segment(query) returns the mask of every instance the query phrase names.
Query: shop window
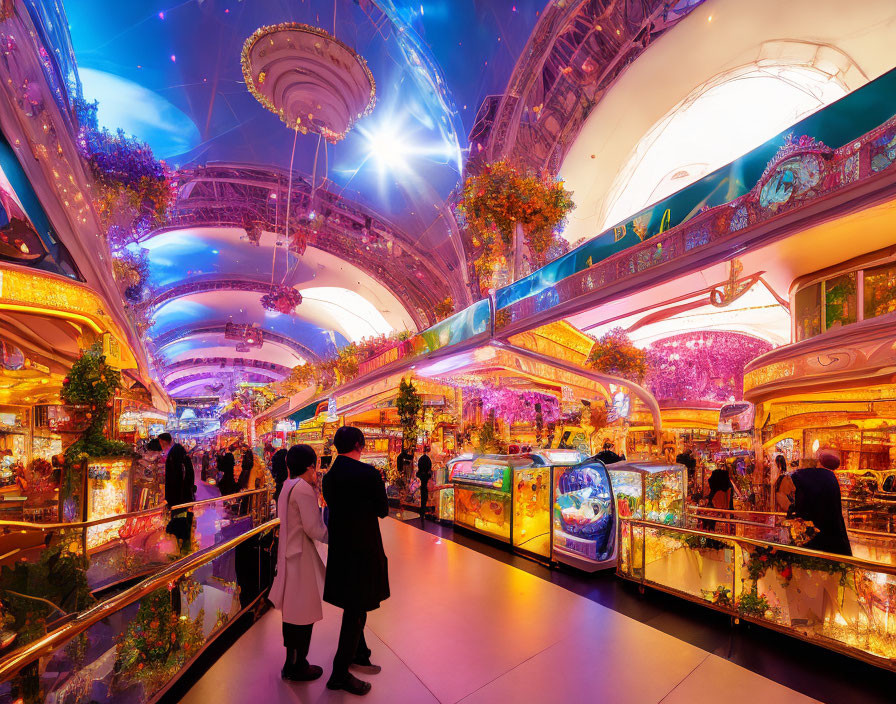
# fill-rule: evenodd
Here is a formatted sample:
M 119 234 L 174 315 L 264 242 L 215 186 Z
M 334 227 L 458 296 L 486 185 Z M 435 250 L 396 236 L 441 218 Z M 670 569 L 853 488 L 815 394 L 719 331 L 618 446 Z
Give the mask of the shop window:
M 796 292 L 795 299 L 796 341 L 798 342 L 812 337 L 821 333 L 821 284 L 815 284 Z
M 824 287 L 825 305 L 825 330 L 837 329 L 841 326 L 857 322 L 857 297 L 856 272 L 851 272 L 827 280 Z
M 896 312 L 896 263 L 892 263 L 864 270 L 864 315 L 865 319 L 876 317 L 888 313 Z

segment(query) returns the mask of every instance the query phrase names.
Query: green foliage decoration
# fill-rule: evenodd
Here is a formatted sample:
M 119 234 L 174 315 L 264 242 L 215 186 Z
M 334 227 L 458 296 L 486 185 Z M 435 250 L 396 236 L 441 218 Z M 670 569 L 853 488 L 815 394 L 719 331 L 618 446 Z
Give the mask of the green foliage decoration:
M 120 387 L 121 379 L 120 372 L 107 364 L 99 342 L 83 351 L 64 381 L 61 393 L 62 400 L 68 405 L 84 407 L 89 423 L 81 438 L 71 445 L 66 451 L 66 460 L 70 465 L 85 459 L 104 457 L 125 456 L 132 453 L 129 445 L 123 442 L 110 440 L 103 434 L 116 390 Z

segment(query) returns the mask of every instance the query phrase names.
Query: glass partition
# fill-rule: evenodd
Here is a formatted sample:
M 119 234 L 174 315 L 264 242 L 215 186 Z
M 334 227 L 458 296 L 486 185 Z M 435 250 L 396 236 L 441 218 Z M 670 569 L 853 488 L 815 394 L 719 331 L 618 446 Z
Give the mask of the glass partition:
M 187 664 L 244 609 L 252 605 L 272 581 L 273 559 L 272 546 L 277 528 L 274 522 L 248 536 L 243 536 L 225 547 L 211 550 L 207 560 L 201 554 L 187 560 L 184 566 L 175 565 L 109 601 L 102 612 L 91 610 L 80 615 L 47 639 L 51 644 L 34 659 L 23 658 L 24 666 L 16 662 L 18 653 L 6 652 L 0 662 L 0 704 L 63 704 L 94 701 L 140 703 L 154 701 L 177 678 Z
M 758 623 L 890 669 L 896 669 L 896 620 L 892 615 L 896 602 L 896 566 L 850 557 L 834 555 L 737 536 L 671 527 L 623 517 L 620 521 L 620 558 L 617 569 L 619 575 L 728 612 L 737 617 Z
M 208 500 L 185 506 L 182 520 L 190 521 L 185 540 L 178 540 L 170 531 L 170 514 L 163 508 L 111 517 L 97 522 L 70 524 L 30 524 L 18 522 L 0 522 L 0 602 L 8 624 L 0 626 L 16 634 L 15 648 L 36 639 L 117 588 L 154 573 L 180 559 L 239 536 L 272 518 L 271 503 L 267 489 L 236 496 Z M 91 537 L 97 535 L 97 527 L 109 538 L 98 547 L 91 547 Z

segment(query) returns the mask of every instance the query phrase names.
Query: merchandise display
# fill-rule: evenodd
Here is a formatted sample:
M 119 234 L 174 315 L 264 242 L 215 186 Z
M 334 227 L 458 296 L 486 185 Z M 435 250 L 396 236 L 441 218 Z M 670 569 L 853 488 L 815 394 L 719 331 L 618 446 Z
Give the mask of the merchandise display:
M 93 460 L 86 462 L 85 520 L 89 521 L 128 513 L 130 503 L 133 460 L 129 459 Z M 97 526 L 87 527 L 87 545 L 89 549 L 101 546 L 117 537 L 119 529 L 125 525 L 125 518 L 117 521 L 106 522 Z
M 592 571 L 604 567 L 611 567 L 615 553 L 616 509 L 613 504 L 613 491 L 606 467 L 602 462 L 592 459 L 571 467 L 554 467 L 553 528 L 553 558 L 583 570 Z
M 615 498 L 619 518 L 630 517 L 668 525 L 682 525 L 684 517 L 686 480 L 684 466 L 642 462 L 621 462 L 612 464 L 607 467 Z

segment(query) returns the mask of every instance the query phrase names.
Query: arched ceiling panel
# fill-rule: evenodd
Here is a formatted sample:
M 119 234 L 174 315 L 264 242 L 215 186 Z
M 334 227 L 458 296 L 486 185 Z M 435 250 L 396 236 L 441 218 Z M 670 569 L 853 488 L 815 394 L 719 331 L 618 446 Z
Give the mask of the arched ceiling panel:
M 188 360 L 200 358 L 226 358 L 247 357 L 246 353 L 236 353 L 234 341 L 225 339 L 223 334 L 200 334 L 178 340 L 167 345 L 158 350 L 156 356 L 157 364 L 162 367 Z M 260 350 L 253 350 L 251 357 L 289 368 L 302 364 L 304 360 L 290 347 L 268 340 Z
M 621 73 L 593 106 L 586 108 L 580 129 L 557 138 L 556 147 L 564 157 L 560 172 L 578 205 L 569 218 L 565 236 L 571 242 L 591 237 L 742 154 L 822 106 L 896 66 L 892 45 L 896 39 L 896 6 L 889 0 L 870 0 L 852 5 L 847 13 L 840 3 L 797 0 L 783 4 L 774 0 L 714 0 L 698 7 L 649 47 Z M 570 86 L 570 93 L 585 90 Z

